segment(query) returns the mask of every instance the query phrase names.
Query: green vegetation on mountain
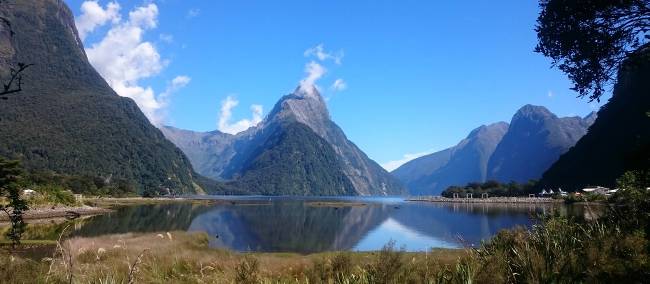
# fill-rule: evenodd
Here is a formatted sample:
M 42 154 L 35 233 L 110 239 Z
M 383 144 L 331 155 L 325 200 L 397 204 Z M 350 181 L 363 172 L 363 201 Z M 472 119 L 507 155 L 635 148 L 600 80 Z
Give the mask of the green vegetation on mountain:
M 50 0 L 15 0 L 3 2 L 0 14 L 8 22 L 0 22 L 0 77 L 3 81 L 10 76 L 9 69 L 15 61 L 35 64 L 22 73 L 22 91 L 0 100 L 0 156 L 17 159 L 30 171 L 52 171 L 65 175 L 100 177 L 106 180 L 125 180 L 135 185 L 138 191 L 185 193 L 195 192 L 193 171 L 189 162 L 182 152 L 164 138 L 161 132 L 151 124 L 131 99 L 118 96 L 89 64 L 74 25 L 72 13 L 62 1 Z
M 232 183 L 236 187 L 253 194 L 276 195 L 356 195 L 353 186 L 341 168 L 341 162 L 331 145 L 305 125 L 297 122 L 283 124 L 254 150 L 248 161 L 244 163 L 242 176 Z

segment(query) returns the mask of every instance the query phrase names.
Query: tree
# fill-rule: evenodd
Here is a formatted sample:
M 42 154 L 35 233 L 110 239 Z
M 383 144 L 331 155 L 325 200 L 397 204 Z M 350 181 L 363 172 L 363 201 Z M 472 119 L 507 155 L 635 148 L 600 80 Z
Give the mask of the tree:
M 591 102 L 595 100 L 599 101 L 606 87 L 612 83 L 622 63 L 631 53 L 648 45 L 650 26 L 650 0 L 540 0 L 540 6 L 541 10 L 535 30 L 538 36 L 538 44 L 534 50 L 554 60 L 552 64 L 568 75 L 575 85 L 571 88 L 578 93 L 580 97 L 589 96 Z
M 7 235 L 14 245 L 20 244 L 20 239 L 25 228 L 25 224 L 23 220 L 23 212 L 28 209 L 26 202 L 20 196 L 21 193 L 19 183 L 23 172 L 19 162 L 14 160 L 7 160 L 1 157 L 0 158 L 0 197 L 7 198 L 6 204 L 0 204 L 0 209 L 9 217 L 12 226 Z

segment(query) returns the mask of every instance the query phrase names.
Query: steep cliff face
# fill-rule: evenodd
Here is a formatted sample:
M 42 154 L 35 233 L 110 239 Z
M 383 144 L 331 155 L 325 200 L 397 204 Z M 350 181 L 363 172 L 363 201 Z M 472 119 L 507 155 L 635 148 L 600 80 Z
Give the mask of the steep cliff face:
M 189 161 L 180 150 L 167 140 L 158 129 L 152 126 L 132 100 L 118 96 L 108 85 L 89 63 L 76 30 L 72 13 L 61 0 L 7 0 L 0 3 L 0 16 L 5 19 L 0 27 L 0 77 L 7 78 L 9 66 L 19 62 L 35 64 L 24 73 L 22 92 L 8 96 L 6 100 L 0 100 L 0 155 L 21 159 L 27 168 L 52 170 L 60 173 L 121 178 L 133 181 L 141 189 L 166 187 L 178 192 L 193 192 L 193 172 Z
M 404 189 L 399 182 L 368 157 L 346 137 L 342 130 L 332 121 L 323 98 L 315 89 L 308 93 L 298 89 L 293 93 L 285 96 L 278 101 L 271 112 L 260 124 L 234 136 L 225 136 L 216 132 L 196 134 L 188 131 L 185 136 L 177 130 L 173 134 L 168 127 L 164 134 L 183 150 L 190 158 L 201 173 L 214 178 L 230 181 L 239 186 L 252 189 L 254 193 L 279 194 L 318 195 L 343 194 L 350 195 L 395 195 L 404 193 Z M 262 190 L 264 184 L 280 184 L 286 188 L 275 186 L 273 190 Z M 201 146 L 207 144 L 205 139 L 214 139 L 210 147 Z M 273 159 L 268 159 L 270 155 L 278 155 Z M 321 169 L 314 172 L 309 169 Z M 288 159 L 293 155 L 295 159 Z
M 320 94 L 315 89 L 310 92 L 305 92 L 298 89 L 292 94 L 284 97 L 277 103 L 265 124 L 272 124 L 281 121 L 294 120 L 306 125 L 331 145 L 343 163 L 343 170 L 354 186 L 359 195 L 389 195 L 403 193 L 402 186 L 379 165 L 367 157 L 355 144 L 348 140 L 343 131 L 331 120 L 324 101 Z
M 614 88 L 613 96 L 605 106 L 598 112 L 598 116 L 586 135 L 545 172 L 540 182 L 540 186 L 551 187 L 561 187 L 566 190 L 578 190 L 589 185 L 615 186 L 615 182 L 625 171 L 650 171 L 650 80 L 650 50 L 646 49 L 638 52 L 629 58 L 619 72 L 617 83 Z
M 560 156 L 571 148 L 585 133 L 598 116 L 593 112 L 583 118 L 577 117 L 569 117 L 559 118 L 544 107 L 527 105 L 518 110 L 513 117 L 510 124 L 502 122 L 480 127 L 474 130 L 464 139 L 455 146 L 411 161 L 403 165 L 391 173 L 406 185 L 411 194 L 426 195 L 437 195 L 450 186 L 455 185 L 459 186 L 472 182 L 484 182 L 488 180 L 525 182 L 531 179 L 539 179 L 542 175 Z
M 514 181 L 521 182 L 526 182 L 531 179 L 539 179 L 544 171 L 548 169 L 560 156 L 571 148 L 581 137 L 585 135 L 590 125 L 589 122 L 594 119 L 591 115 L 585 119 L 578 117 L 571 117 L 559 118 L 544 107 L 527 105 L 518 110 L 513 117 L 508 130 L 490 158 L 488 165 L 488 179 L 496 180 L 504 182 Z
M 508 129 L 508 123 L 501 122 L 484 126 L 473 130 L 469 135 L 454 147 L 413 160 L 397 169 L 392 173 L 405 183 L 411 194 L 424 195 L 438 195 L 445 189 L 452 185 L 464 184 L 473 181 L 485 181 L 487 174 L 487 164 L 490 157 Z

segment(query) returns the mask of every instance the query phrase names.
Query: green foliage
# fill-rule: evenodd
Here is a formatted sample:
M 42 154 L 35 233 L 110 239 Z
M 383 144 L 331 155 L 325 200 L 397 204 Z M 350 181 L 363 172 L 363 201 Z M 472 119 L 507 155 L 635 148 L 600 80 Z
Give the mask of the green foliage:
M 71 193 L 95 196 L 105 196 L 120 197 L 133 196 L 137 195 L 136 189 L 136 185 L 132 182 L 123 179 L 113 178 L 107 178 L 85 175 L 81 176 L 77 175 L 71 175 L 59 174 L 49 171 L 32 171 L 26 175 L 22 183 L 23 187 L 32 189 L 40 193 L 49 193 L 56 194 L 56 192 L 71 191 Z
M 244 175 L 231 184 L 234 186 L 253 194 L 275 195 L 355 195 L 356 193 L 352 184 L 342 170 L 341 162 L 331 145 L 306 126 L 300 123 L 292 123 L 281 126 L 280 130 L 274 131 L 258 149 L 244 171 Z
M 131 99 L 118 96 L 89 64 L 76 36 L 72 31 L 74 20 L 72 13 L 62 1 L 22 1 L 11 1 L 10 8 L 3 9 L 2 16 L 11 22 L 15 35 L 7 49 L 17 62 L 28 62 L 36 64 L 20 73 L 25 83 L 20 94 L 1 101 L 0 106 L 0 156 L 21 160 L 27 170 L 51 170 L 65 175 L 94 176 L 125 180 L 134 185 L 138 191 L 151 190 L 164 191 L 168 188 L 175 193 L 193 193 L 193 171 L 187 158 L 152 125 Z M 0 70 L 0 81 L 9 81 L 9 66 L 1 65 Z
M 20 243 L 21 236 L 25 229 L 26 225 L 23 220 L 22 212 L 28 209 L 27 203 L 20 197 L 21 190 L 19 185 L 23 171 L 18 161 L 7 160 L 1 157 L 0 158 L 0 196 L 9 199 L 6 204 L 0 204 L 0 210 L 4 211 L 8 216 L 11 223 L 11 227 L 7 234 L 8 238 L 13 242 L 14 246 Z
M 534 193 L 536 182 L 532 180 L 525 184 L 520 184 L 515 182 L 505 183 L 501 183 L 497 181 L 489 181 L 482 183 L 472 182 L 463 187 L 456 186 L 452 186 L 443 191 L 441 195 L 445 197 L 451 198 L 455 193 L 459 194 L 459 197 L 464 197 L 468 194 L 472 194 L 476 198 L 481 196 L 481 194 L 487 193 L 489 197 L 499 197 L 526 196 L 529 194 Z
M 369 279 L 371 283 L 397 283 L 397 281 L 400 277 L 400 271 L 402 271 L 404 266 L 403 259 L 404 250 L 397 250 L 395 246 L 395 241 L 390 240 L 389 243 L 384 246 L 375 259 L 367 268 Z
M 631 52 L 641 47 L 649 39 L 647 32 L 650 28 L 650 2 L 643 0 L 591 0 L 577 1 L 555 0 L 540 0 L 541 11 L 537 23 L 536 30 L 539 42 L 535 50 L 553 59 L 553 64 L 568 75 L 574 84 L 573 90 L 577 91 L 582 97 L 590 94 L 590 100 L 598 100 L 604 93 L 606 84 L 612 81 L 621 64 Z

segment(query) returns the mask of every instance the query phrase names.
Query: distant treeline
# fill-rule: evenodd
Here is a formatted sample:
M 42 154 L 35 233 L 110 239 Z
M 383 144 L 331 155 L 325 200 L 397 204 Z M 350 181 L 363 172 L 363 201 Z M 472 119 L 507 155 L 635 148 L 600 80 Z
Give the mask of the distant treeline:
M 137 190 L 136 185 L 132 182 L 122 179 L 83 175 L 70 175 L 60 174 L 50 171 L 32 171 L 24 174 L 21 183 L 22 187 L 28 189 L 33 189 L 37 191 L 55 191 L 68 190 L 76 194 L 90 195 L 95 196 L 109 196 L 120 197 L 137 195 Z
M 481 197 L 482 194 L 487 193 L 489 197 L 520 196 L 527 196 L 528 194 L 535 193 L 536 189 L 536 180 L 532 180 L 527 183 L 521 184 L 516 182 L 504 183 L 496 181 L 487 181 L 483 183 L 477 182 L 471 182 L 464 186 L 451 186 L 442 192 L 441 196 L 451 198 L 454 194 L 458 194 L 459 197 L 464 197 L 468 194 L 472 194 L 474 198 Z

